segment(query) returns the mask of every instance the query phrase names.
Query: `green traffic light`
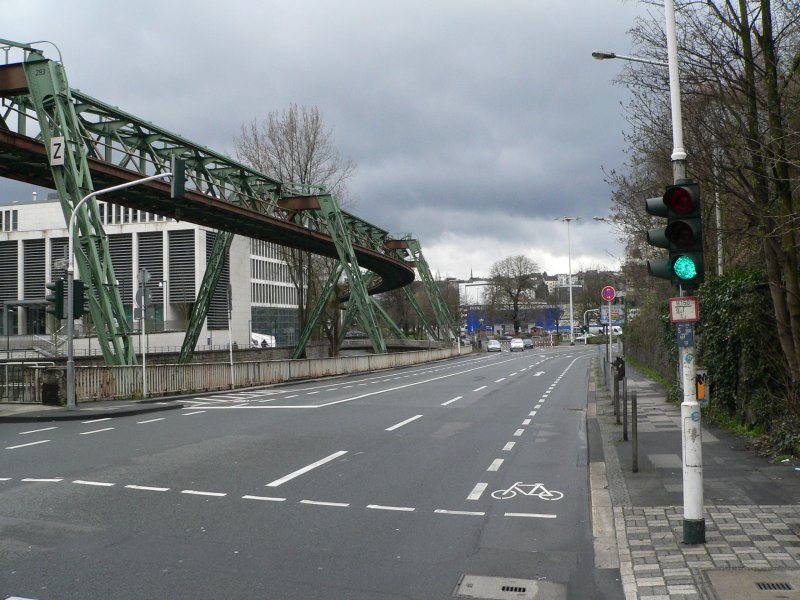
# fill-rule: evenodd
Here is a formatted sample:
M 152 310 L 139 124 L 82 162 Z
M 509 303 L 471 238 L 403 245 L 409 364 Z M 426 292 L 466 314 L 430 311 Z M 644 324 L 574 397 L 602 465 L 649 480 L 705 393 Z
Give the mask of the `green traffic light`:
M 673 269 L 676 276 L 683 281 L 694 279 L 698 274 L 696 265 L 693 259 L 687 256 L 680 256 L 675 261 L 673 265 Z

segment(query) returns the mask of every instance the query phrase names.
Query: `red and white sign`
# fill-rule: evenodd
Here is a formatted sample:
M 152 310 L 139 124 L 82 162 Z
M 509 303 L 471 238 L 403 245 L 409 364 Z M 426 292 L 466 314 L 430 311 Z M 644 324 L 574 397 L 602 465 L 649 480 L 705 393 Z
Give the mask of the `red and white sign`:
M 614 287 L 610 286 L 605 286 L 601 292 L 601 296 L 605 301 L 609 302 L 613 301 L 616 296 L 616 291 Z
M 678 297 L 669 299 L 670 313 L 670 321 L 674 323 L 682 323 L 697 322 L 699 319 L 699 297 Z

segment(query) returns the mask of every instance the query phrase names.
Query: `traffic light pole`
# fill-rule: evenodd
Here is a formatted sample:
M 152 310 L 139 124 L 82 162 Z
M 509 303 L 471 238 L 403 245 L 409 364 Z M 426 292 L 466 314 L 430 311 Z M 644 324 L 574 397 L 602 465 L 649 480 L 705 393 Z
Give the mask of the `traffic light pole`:
M 695 388 L 696 368 L 693 323 L 691 328 L 690 345 L 679 348 L 679 359 L 682 375 L 683 399 L 681 406 L 682 452 L 683 462 L 683 494 L 684 506 L 683 529 L 683 543 L 688 544 L 696 544 L 705 543 L 705 521 L 703 511 L 703 475 L 701 414 Z M 683 144 L 681 101 L 677 49 L 674 0 L 665 0 L 666 31 L 673 135 L 673 153 L 671 154 L 674 184 L 686 179 L 686 154 Z M 680 296 L 686 296 L 685 292 L 682 288 Z
M 65 292 L 67 297 L 67 351 L 66 378 L 67 408 L 76 408 L 74 348 L 73 342 L 74 336 L 74 293 L 73 289 L 74 281 L 74 236 L 75 218 L 85 202 L 97 196 L 141 184 L 153 180 L 174 175 L 171 171 L 128 182 L 93 192 L 85 196 L 74 206 L 68 225 L 68 251 L 67 288 Z

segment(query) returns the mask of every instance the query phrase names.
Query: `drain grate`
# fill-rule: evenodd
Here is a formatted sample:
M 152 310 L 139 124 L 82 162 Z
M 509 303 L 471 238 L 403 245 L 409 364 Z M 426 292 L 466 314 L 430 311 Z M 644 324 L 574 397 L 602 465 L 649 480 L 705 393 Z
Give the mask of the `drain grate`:
M 756 582 L 756 586 L 758 590 L 765 591 L 790 591 L 794 589 L 789 582 Z
M 778 600 L 800 600 L 800 570 L 796 569 L 710 569 L 701 571 L 702 577 L 707 585 L 706 589 L 711 599 L 716 600 Z
M 533 600 L 544 598 L 551 600 L 567 600 L 566 587 L 562 584 L 555 583 L 544 580 L 524 579 L 470 575 L 462 575 L 452 595 L 457 598 L 472 598 L 484 600 Z

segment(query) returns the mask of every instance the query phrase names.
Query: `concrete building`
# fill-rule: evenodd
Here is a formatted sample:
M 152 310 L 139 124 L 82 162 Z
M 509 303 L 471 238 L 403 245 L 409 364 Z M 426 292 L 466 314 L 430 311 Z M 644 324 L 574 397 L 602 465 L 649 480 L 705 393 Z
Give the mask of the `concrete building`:
M 144 314 L 147 349 L 175 349 L 181 346 L 191 310 L 201 284 L 216 232 L 208 228 L 104 202 L 98 202 L 101 219 L 109 241 L 110 255 L 125 311 L 134 331 L 141 331 L 142 315 L 136 310 L 140 271 L 145 268 L 149 275 L 148 292 L 153 304 Z M 0 206 L 0 305 L 16 308 L 9 315 L 9 329 L 5 330 L 5 319 L 0 319 L 3 335 L 35 336 L 55 341 L 58 326 L 63 324 L 46 313 L 45 284 L 65 276 L 68 241 L 66 221 L 56 194 L 40 200 L 34 192 L 33 200 Z M 290 280 L 287 264 L 281 257 L 281 248 L 268 242 L 235 235 L 198 342 L 198 348 L 227 346 L 229 339 L 228 288 L 231 292 L 230 339 L 240 347 L 250 346 L 252 332 L 274 336 L 278 345 L 292 345 L 299 336 L 296 311 L 297 290 Z M 75 353 L 91 350 L 91 322 L 87 317 L 76 323 Z

